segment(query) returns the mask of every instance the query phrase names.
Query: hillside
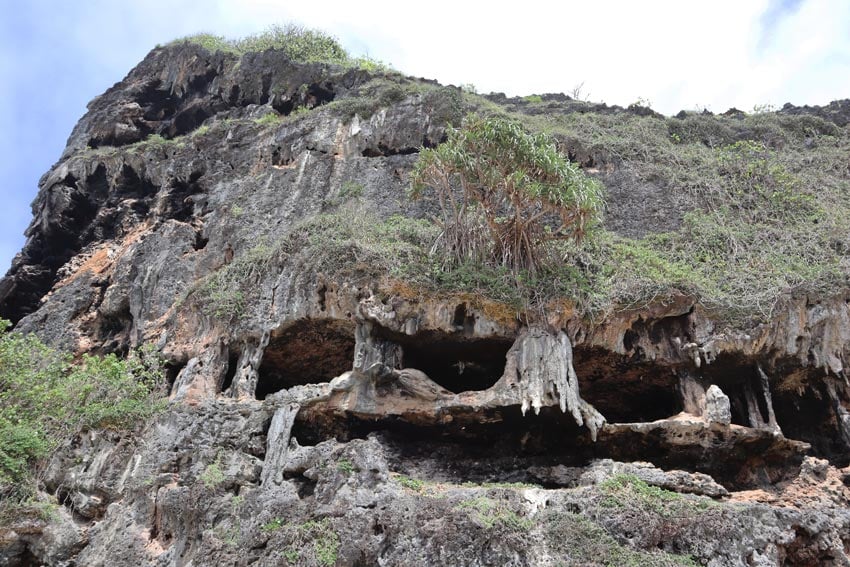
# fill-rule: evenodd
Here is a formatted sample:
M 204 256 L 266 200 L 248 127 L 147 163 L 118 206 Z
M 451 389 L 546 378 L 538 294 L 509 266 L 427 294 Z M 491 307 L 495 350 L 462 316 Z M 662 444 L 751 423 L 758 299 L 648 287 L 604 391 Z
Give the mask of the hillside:
M 31 472 L 0 475 L 7 502 L 0 515 L 0 565 L 850 565 L 850 392 L 844 367 L 850 351 L 850 100 L 765 112 L 685 113 L 669 118 L 641 106 L 612 107 L 550 93 L 510 99 L 409 77 L 368 59 L 352 59 L 331 39 L 311 33 L 293 38 L 264 36 L 236 43 L 205 35 L 154 48 L 124 79 L 91 102 L 57 163 L 42 177 L 25 246 L 0 284 L 0 317 L 13 323 L 6 339 L 33 332 L 39 339 L 0 348 L 0 363 L 22 360 L 21 348 L 69 352 L 67 376 L 79 360 L 126 364 L 116 375 L 158 376 L 136 350 L 160 357 L 162 384 L 143 393 L 168 395 L 167 405 L 132 406 L 131 420 L 87 415 L 42 455 L 23 458 Z M 585 177 L 605 188 L 601 221 L 582 239 L 554 239 L 537 270 L 510 269 L 487 261 L 454 261 L 440 250 L 439 204 L 430 192 L 412 199 L 410 177 L 424 148 L 437 148 L 469 115 L 517 122 L 525 132 L 546 134 Z M 5 393 L 46 377 L 37 357 L 19 382 L 0 382 Z M 0 443 L 12 438 L 17 417 L 2 415 Z M 138 403 L 142 396 L 121 380 L 109 383 Z M 12 478 L 32 484 L 25 498 L 10 489 Z

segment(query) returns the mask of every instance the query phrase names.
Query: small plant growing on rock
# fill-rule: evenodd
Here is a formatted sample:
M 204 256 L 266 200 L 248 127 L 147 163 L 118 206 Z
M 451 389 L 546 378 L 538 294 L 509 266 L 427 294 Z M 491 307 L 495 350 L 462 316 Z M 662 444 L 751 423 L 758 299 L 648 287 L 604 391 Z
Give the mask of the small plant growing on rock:
M 417 492 L 421 492 L 425 486 L 425 482 L 423 480 L 412 478 L 408 476 L 402 475 L 398 475 L 395 480 L 402 486 L 410 490 Z
M 486 528 L 489 529 L 499 525 L 514 530 L 527 530 L 533 527 L 534 523 L 531 519 L 522 517 L 502 503 L 488 497 L 483 496 L 461 501 L 459 505 L 460 509 L 471 511 L 474 519 Z
M 282 519 L 278 518 L 274 518 L 274 519 L 268 522 L 261 527 L 262 530 L 268 532 L 277 530 L 286 524 Z
M 224 482 L 225 476 L 221 468 L 220 461 L 218 457 L 213 463 L 208 464 L 204 471 L 199 478 L 199 479 L 207 489 L 214 489 Z
M 344 473 L 348 475 L 354 472 L 354 465 L 350 460 L 346 459 L 340 459 L 337 463 L 337 470 Z

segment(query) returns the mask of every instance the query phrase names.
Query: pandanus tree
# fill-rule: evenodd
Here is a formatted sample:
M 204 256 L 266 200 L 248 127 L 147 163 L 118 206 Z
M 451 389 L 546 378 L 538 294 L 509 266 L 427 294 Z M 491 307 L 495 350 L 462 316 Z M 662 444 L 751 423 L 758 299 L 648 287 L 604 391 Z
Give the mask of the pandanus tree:
M 440 210 L 440 218 L 435 219 L 442 229 L 439 242 L 455 261 L 484 261 L 507 267 L 517 274 L 524 270 L 533 274 L 538 271 L 544 261 L 547 243 L 559 239 L 581 240 L 599 219 L 604 203 L 604 193 L 601 183 L 585 174 L 559 151 L 554 140 L 546 134 L 526 132 L 518 122 L 502 118 L 485 118 L 469 114 L 459 128 L 449 128 L 446 141 L 434 148 L 422 150 L 411 176 L 413 197 L 421 197 L 426 190 L 434 191 Z

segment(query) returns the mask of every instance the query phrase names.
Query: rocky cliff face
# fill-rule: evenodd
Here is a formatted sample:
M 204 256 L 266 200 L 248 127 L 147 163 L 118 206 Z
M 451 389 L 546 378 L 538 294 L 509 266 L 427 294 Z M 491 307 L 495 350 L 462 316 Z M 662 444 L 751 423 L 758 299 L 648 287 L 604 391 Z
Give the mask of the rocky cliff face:
M 340 217 L 378 228 L 429 217 L 429 204 L 407 199 L 408 174 L 419 148 L 436 145 L 472 104 L 459 90 L 425 81 L 319 64 L 297 65 L 274 51 L 235 56 L 185 43 L 156 49 L 123 80 L 91 103 L 59 162 L 42 178 L 26 245 L 0 286 L 0 315 L 72 352 L 125 352 L 152 342 L 166 357 L 171 401 L 167 411 L 133 436 L 93 431 L 56 453 L 42 482 L 62 508 L 53 523 L 23 522 L 0 529 L 0 565 L 557 565 L 561 564 L 850 565 L 850 396 L 844 366 L 850 352 L 850 293 L 790 293 L 780 298 L 767 321 L 744 330 L 721 326 L 717 314 L 684 292 L 588 317 L 568 297 L 540 312 L 518 313 L 495 298 L 457 291 L 442 293 L 413 288 L 402 275 L 376 269 L 386 251 L 380 239 L 408 237 L 382 232 L 371 246 L 336 233 Z M 578 139 L 564 139 L 565 149 L 609 187 L 608 229 L 628 237 L 676 228 L 687 206 L 672 186 L 646 180 L 615 155 Z M 647 109 L 610 108 L 547 96 L 548 113 L 648 114 Z M 825 108 L 784 108 L 846 129 L 846 103 Z M 525 100 L 491 97 L 488 104 L 533 114 Z

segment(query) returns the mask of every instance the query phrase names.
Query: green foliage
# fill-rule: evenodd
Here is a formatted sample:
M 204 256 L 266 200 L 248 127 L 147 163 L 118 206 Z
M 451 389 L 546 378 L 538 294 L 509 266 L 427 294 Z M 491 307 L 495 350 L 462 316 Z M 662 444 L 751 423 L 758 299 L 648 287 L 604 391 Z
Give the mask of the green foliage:
M 294 25 L 279 26 L 275 25 L 260 33 L 235 40 L 226 39 L 225 37 L 204 33 L 186 37 L 171 43 L 191 43 L 196 44 L 212 52 L 221 51 L 241 55 L 252 52 L 259 52 L 273 49 L 281 51 L 291 60 L 301 63 L 329 63 L 342 65 L 354 63 L 336 38 L 323 32 Z
M 365 189 L 364 184 L 349 180 L 344 182 L 343 183 L 340 189 L 339 196 L 340 200 L 345 201 L 352 199 L 357 199 L 361 197 Z
M 337 463 L 337 470 L 347 475 L 349 475 L 354 472 L 355 469 L 353 464 L 350 460 L 346 459 L 340 459 Z
M 384 62 L 371 57 L 367 55 L 354 58 L 353 62 L 356 67 L 361 70 L 376 74 L 385 74 L 392 71 L 392 67 Z
M 210 126 L 207 124 L 203 124 L 197 128 L 192 132 L 192 136 L 198 136 L 198 137 L 206 135 L 210 130 Z
M 698 564 L 689 557 L 659 552 L 652 553 L 632 548 L 619 542 L 602 527 L 583 516 L 569 512 L 547 514 L 544 520 L 546 542 L 549 548 L 562 564 L 572 566 L 599 565 L 607 567 L 672 567 L 677 566 L 690 567 Z
M 619 474 L 606 479 L 599 487 L 602 495 L 600 506 L 603 510 L 608 509 L 629 517 L 644 516 L 648 519 L 653 516 L 667 522 L 676 521 L 683 524 L 688 521 L 698 521 L 706 511 L 716 506 L 716 502 L 704 497 L 688 497 L 647 483 L 633 474 Z
M 163 146 L 168 144 L 172 142 L 172 140 L 167 139 L 162 136 L 158 134 L 151 134 L 146 138 L 145 142 L 150 145 L 155 146 Z
M 157 412 L 163 405 L 156 398 L 163 379 L 162 362 L 151 348 L 142 349 L 124 361 L 112 354 L 102 357 L 86 355 L 76 364 L 70 355 L 58 351 L 41 342 L 36 336 L 8 332 L 9 323 L 0 319 L 0 494 L 10 498 L 6 503 L 14 505 L 28 499 L 33 492 L 39 461 L 61 443 L 87 429 L 99 428 L 128 429 Z
M 449 128 L 447 141 L 432 149 L 423 149 L 411 175 L 412 196 L 420 197 L 427 188 L 433 190 L 443 217 L 437 221 L 442 229 L 440 244 L 457 264 L 469 261 L 507 267 L 516 275 L 525 270 L 534 273 L 546 263 L 545 246 L 547 242 L 569 238 L 580 241 L 600 218 L 603 201 L 602 185 L 582 172 L 559 152 L 553 139 L 546 134 L 530 134 L 518 122 L 497 118 L 481 118 L 472 114 L 464 119 L 461 129 Z
M 298 525 L 286 523 L 277 518 L 262 527 L 263 531 L 281 532 L 281 539 L 289 544 L 284 547 L 283 554 L 285 560 L 290 563 L 301 561 L 307 564 L 316 564 L 326 567 L 331 567 L 336 564 L 339 556 L 340 538 L 331 525 L 330 520 L 326 518 L 319 520 L 311 520 Z
M 220 459 L 217 457 L 215 461 L 208 464 L 203 472 L 200 476 L 199 479 L 207 489 L 215 489 L 225 481 L 225 476 L 221 468 Z
M 521 516 L 511 509 L 504 503 L 488 497 L 482 496 L 461 501 L 458 508 L 469 511 L 475 520 L 486 528 L 491 529 L 497 526 L 503 527 L 513 531 L 525 531 L 531 529 L 534 525 L 533 520 Z
M 542 103 L 543 101 L 542 97 L 540 95 L 532 94 L 533 95 L 529 95 L 522 97 L 525 102 L 534 104 L 537 103 Z
M 279 529 L 285 525 L 285 523 L 282 519 L 278 518 L 274 518 L 274 519 L 261 526 L 262 531 L 275 531 Z
M 395 478 L 398 483 L 405 488 L 417 492 L 421 492 L 425 486 L 425 482 L 423 480 L 417 479 L 404 475 L 399 475 L 395 477 Z
M 264 244 L 259 244 L 209 276 L 192 293 L 195 301 L 199 303 L 204 313 L 208 316 L 229 320 L 240 314 L 246 305 L 246 298 L 252 291 L 266 273 L 273 259 L 274 249 Z
M 282 116 L 274 112 L 270 112 L 258 118 L 254 119 L 254 123 L 261 126 L 268 126 L 280 124 L 283 120 Z

